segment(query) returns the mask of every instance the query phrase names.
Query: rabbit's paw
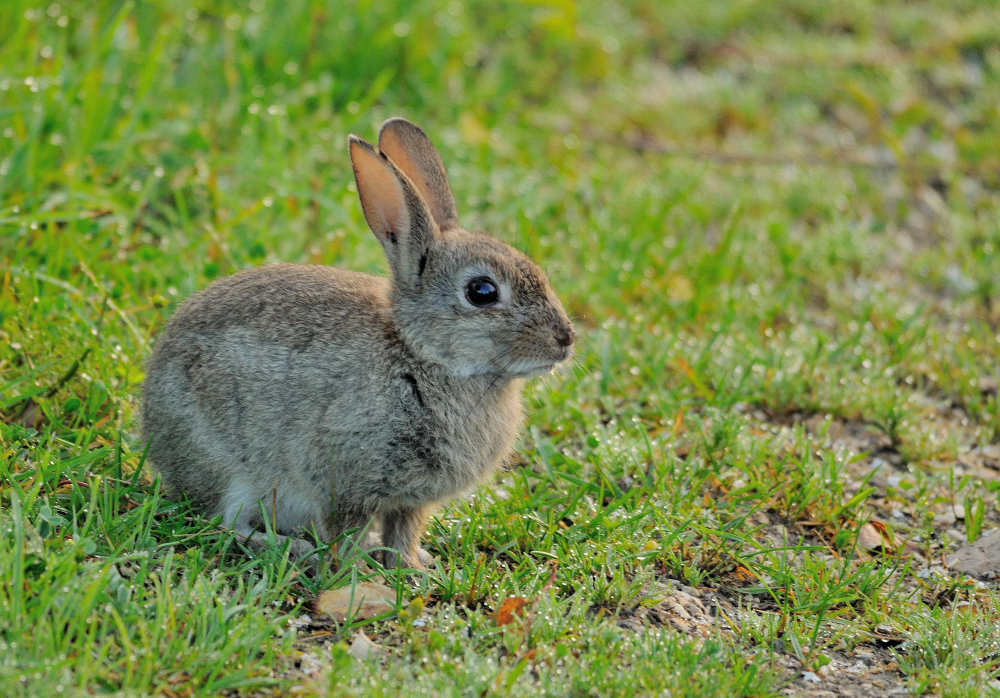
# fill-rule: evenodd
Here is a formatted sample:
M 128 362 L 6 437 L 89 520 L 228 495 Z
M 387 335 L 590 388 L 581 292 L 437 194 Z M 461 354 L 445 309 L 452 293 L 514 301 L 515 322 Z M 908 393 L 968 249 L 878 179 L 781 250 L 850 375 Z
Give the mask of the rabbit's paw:
M 426 570 L 426 565 L 431 562 L 433 558 L 424 550 L 417 548 L 417 556 L 401 555 L 395 551 L 386 551 L 384 557 L 384 568 L 387 570 L 392 570 L 398 567 L 415 570 L 421 572 Z
M 302 560 L 311 564 L 318 562 L 318 557 L 315 553 L 316 549 L 316 545 L 306 540 L 295 538 L 288 538 L 289 548 L 289 557 L 304 559 Z

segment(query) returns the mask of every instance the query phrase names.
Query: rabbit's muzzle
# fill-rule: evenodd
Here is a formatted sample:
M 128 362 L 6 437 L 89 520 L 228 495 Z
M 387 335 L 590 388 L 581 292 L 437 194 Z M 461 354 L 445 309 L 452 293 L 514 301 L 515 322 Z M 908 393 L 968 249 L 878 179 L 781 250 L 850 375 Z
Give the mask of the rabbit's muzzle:
M 575 341 L 575 330 L 568 320 L 546 330 L 521 344 L 513 353 L 520 356 L 519 360 L 513 362 L 507 370 L 513 375 L 523 378 L 543 375 L 549 372 L 558 364 L 568 359 L 572 353 L 572 348 Z
M 557 329 L 554 334 L 557 344 L 566 350 L 566 355 L 563 359 L 568 358 L 570 349 L 575 341 L 575 331 L 572 325 L 568 324 Z

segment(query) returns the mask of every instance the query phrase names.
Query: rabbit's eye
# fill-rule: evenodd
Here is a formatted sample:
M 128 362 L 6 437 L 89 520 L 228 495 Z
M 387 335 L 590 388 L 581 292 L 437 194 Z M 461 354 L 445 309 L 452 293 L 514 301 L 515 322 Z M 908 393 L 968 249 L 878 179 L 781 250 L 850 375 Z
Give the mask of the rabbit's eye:
M 473 306 L 480 307 L 484 307 L 492 305 L 499 301 L 499 291 L 497 286 L 491 279 L 485 278 L 477 278 L 469 282 L 466 287 L 466 297 Z

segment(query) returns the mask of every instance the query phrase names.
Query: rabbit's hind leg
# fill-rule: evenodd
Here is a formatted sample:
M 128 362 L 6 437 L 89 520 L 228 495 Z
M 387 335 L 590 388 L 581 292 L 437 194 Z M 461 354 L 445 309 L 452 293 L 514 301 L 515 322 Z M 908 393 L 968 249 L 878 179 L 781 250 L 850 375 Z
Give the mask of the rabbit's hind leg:
M 223 527 L 232 529 L 241 542 L 250 547 L 261 551 L 269 546 L 268 536 L 257 529 L 253 524 L 261 520 L 261 499 L 255 496 L 257 491 L 247 483 L 235 477 L 227 487 L 220 503 Z M 274 532 L 276 544 L 279 549 L 288 541 L 291 557 L 302 558 L 312 555 L 317 547 L 308 541 Z M 265 503 L 265 513 L 269 513 L 270 506 Z

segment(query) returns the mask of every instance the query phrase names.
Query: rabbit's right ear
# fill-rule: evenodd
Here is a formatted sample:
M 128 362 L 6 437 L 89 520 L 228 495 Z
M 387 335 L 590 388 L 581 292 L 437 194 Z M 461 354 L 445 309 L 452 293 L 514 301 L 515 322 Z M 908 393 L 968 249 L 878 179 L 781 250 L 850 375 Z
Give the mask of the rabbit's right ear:
M 385 121 L 380 130 L 378 144 L 379 150 L 387 155 L 399 169 L 407 175 L 423 196 L 439 229 L 444 230 L 458 225 L 455 202 L 440 155 L 424 131 L 413 123 L 398 117 Z
M 349 139 L 350 154 L 361 204 L 367 223 L 383 246 L 395 279 L 405 284 L 412 284 L 422 273 L 429 249 L 438 231 L 426 204 L 421 195 L 408 179 L 387 157 L 361 138 L 351 135 Z

